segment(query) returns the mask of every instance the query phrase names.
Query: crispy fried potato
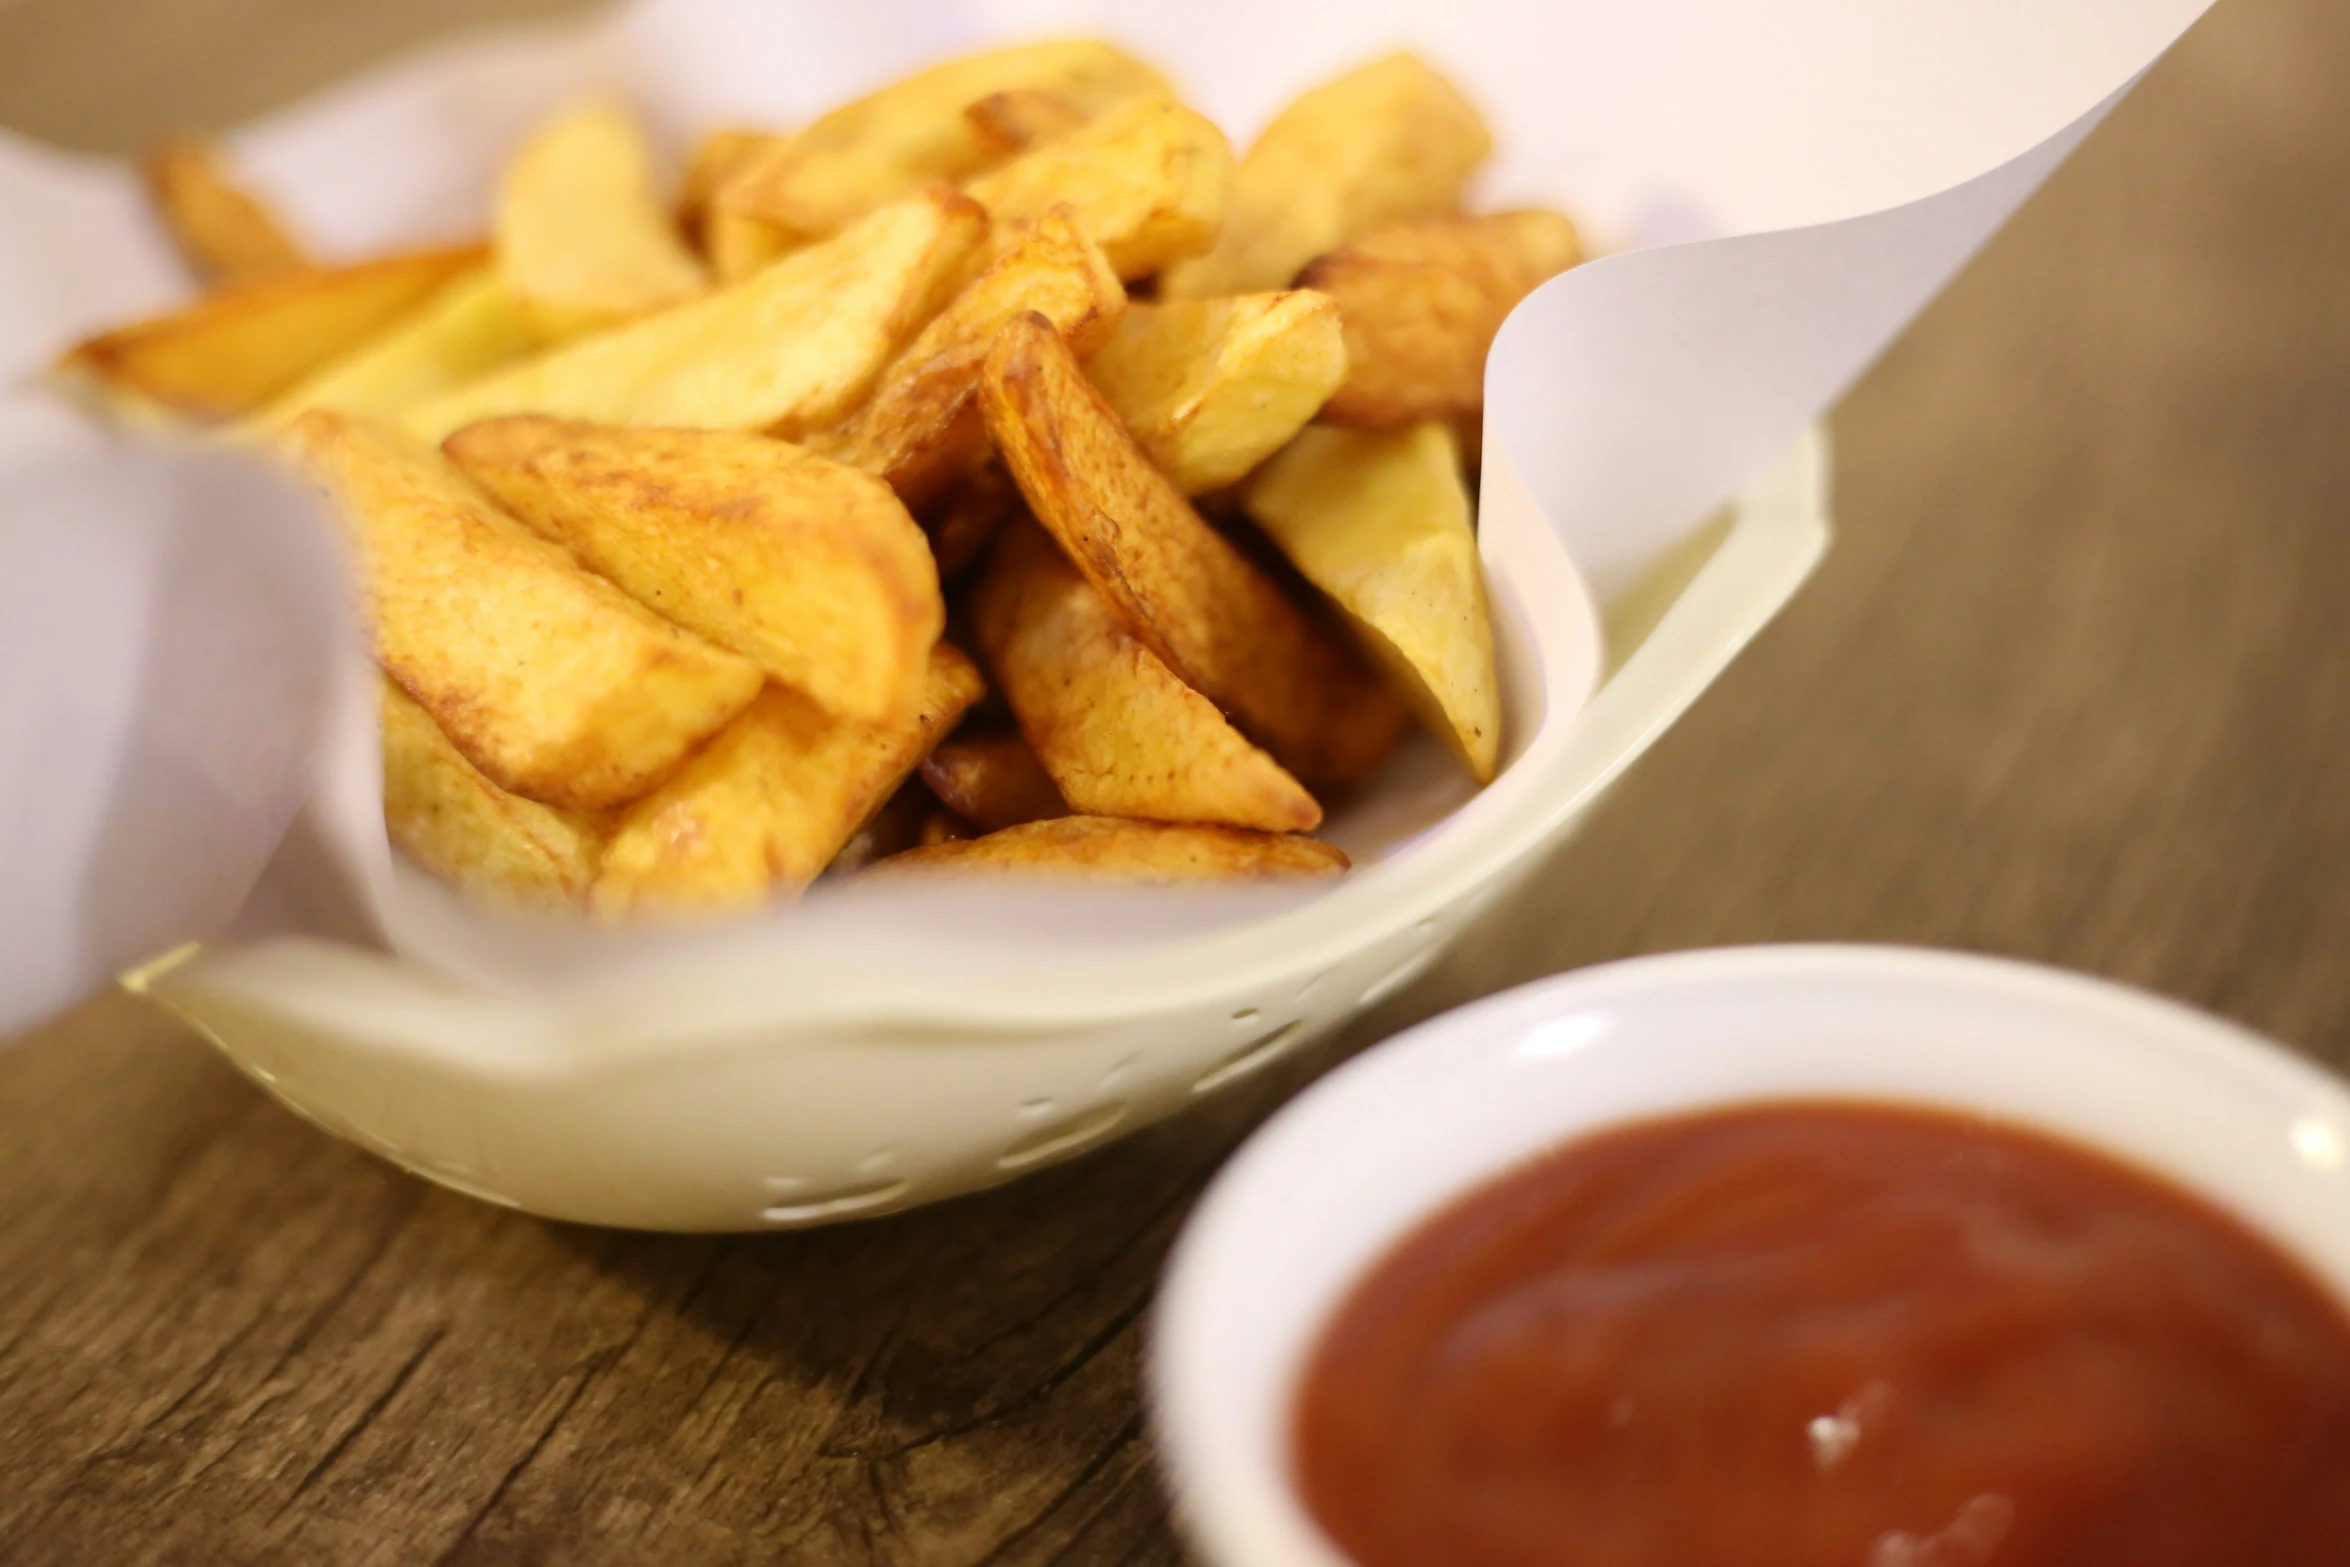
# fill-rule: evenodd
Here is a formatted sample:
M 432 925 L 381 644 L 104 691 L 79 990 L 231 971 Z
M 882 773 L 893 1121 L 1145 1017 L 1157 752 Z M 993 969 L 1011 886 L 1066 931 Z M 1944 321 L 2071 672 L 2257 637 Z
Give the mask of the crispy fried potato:
M 989 346 L 1005 322 L 1030 309 L 1045 315 L 1081 357 L 1102 345 L 1115 329 L 1126 304 L 1124 291 L 1107 260 L 1069 208 L 1061 206 L 1030 225 L 883 370 L 866 402 L 847 421 L 804 438 L 811 449 L 885 479 L 909 505 L 922 506 L 985 461 L 990 449 L 977 404 L 978 383 Z
M 987 361 L 982 400 L 989 430 L 1030 507 L 1139 641 L 1309 786 L 1342 787 L 1365 776 L 1390 750 L 1405 717 L 1398 703 L 1341 643 L 1288 599 L 1276 584 L 1201 517 L 1138 447 L 1047 321 L 1026 315 L 1005 327 Z
M 740 281 L 801 244 L 800 236 L 734 207 L 728 194 L 740 182 L 757 180 L 759 171 L 780 158 L 792 139 L 785 135 L 738 130 L 721 130 L 704 137 L 689 162 L 680 199 L 681 223 L 698 246 L 713 275 L 722 285 Z
M 1491 138 L 1477 112 L 1450 82 L 1414 56 L 1397 53 L 1302 93 L 1267 125 L 1235 170 L 1229 217 L 1213 252 L 1170 270 L 1162 285 L 1163 298 L 1200 298 L 1289 287 L 1309 261 L 1343 243 L 1390 224 L 1458 210 L 1468 178 L 1491 152 Z
M 537 906 L 582 905 L 595 877 L 603 828 L 595 818 L 542 805 L 500 788 L 465 758 L 428 713 L 388 677 L 380 677 L 384 811 L 391 841 L 470 897 Z
M 833 718 L 798 694 L 775 684 L 668 781 L 622 814 L 606 847 L 593 898 L 598 913 L 609 916 L 646 912 L 738 909 L 802 891 L 833 859 L 982 693 L 982 681 L 968 659 L 943 642 L 933 649 L 920 703 L 914 712 L 877 725 Z
M 1378 429 L 1395 429 L 1427 419 L 1472 414 L 1482 408 L 1485 362 L 1493 341 L 1509 311 L 1538 285 L 1581 261 L 1580 241 L 1571 220 L 1551 210 L 1531 209 L 1482 216 L 1429 219 L 1382 229 L 1320 257 L 1305 269 L 1300 285 L 1330 294 L 1344 318 L 1346 378 L 1320 414 L 1328 422 Z
M 258 416 L 257 423 L 273 426 L 313 406 L 349 412 L 393 415 L 521 359 L 542 345 L 542 337 L 492 263 L 481 263 L 442 288 L 418 309 L 283 394 Z
M 1109 343 L 1087 361 L 1086 370 L 1146 453 L 1189 496 L 1231 485 L 1289 441 L 1316 413 L 1348 372 L 1338 309 L 1326 296 L 1306 291 L 1132 305 Z
M 1184 684 L 1124 624 L 1042 530 L 1024 520 L 998 543 L 977 593 L 972 622 L 982 650 L 1035 755 L 1070 806 L 1078 813 L 1173 822 L 1201 822 L 1276 831 L 1311 829 L 1321 823 L 1321 808 L 1297 780 L 1232 727 L 1208 700 Z M 986 827 L 1006 826 L 967 809 L 963 813 Z M 961 810 L 956 798 L 932 780 L 943 801 Z
M 508 163 L 498 189 L 494 232 L 500 272 L 542 332 L 552 341 L 598 331 L 692 298 L 706 288 L 708 279 L 676 229 L 672 211 L 655 192 L 651 152 L 634 117 L 618 103 L 593 101 L 564 110 L 533 133 Z
M 142 160 L 141 171 L 148 193 L 182 255 L 197 274 L 211 284 L 234 286 L 302 270 L 311 264 L 309 257 L 265 202 L 230 176 L 213 144 L 183 136 L 158 143 Z
M 62 376 L 96 382 L 101 390 L 199 421 L 227 420 L 254 412 L 303 378 L 394 322 L 483 259 L 478 247 L 405 255 L 334 270 L 297 272 L 209 295 L 179 312 L 109 331 L 72 349 L 59 366 Z
M 975 839 L 919 847 L 881 861 L 865 874 L 894 877 L 918 874 L 1019 874 L 1135 885 L 1319 879 L 1343 874 L 1350 862 L 1335 846 L 1310 838 L 1213 826 L 1164 824 L 1093 816 L 1071 816 L 1010 828 Z
M 967 737 L 959 734 L 939 745 L 923 763 L 921 776 L 932 792 L 956 818 L 986 831 L 1069 814 L 1068 804 L 1025 740 L 1018 732 Z
M 1024 507 L 1017 488 L 999 463 L 989 462 L 950 488 L 941 500 L 925 510 L 920 520 L 929 539 L 942 579 L 951 581 L 963 575 L 982 556 L 1005 524 Z
M 1431 420 L 1402 431 L 1370 433 L 1316 425 L 1253 477 L 1242 494 L 1247 512 L 1308 578 L 1341 608 L 1407 705 L 1458 755 L 1480 784 L 1492 781 L 1496 771 L 1501 723 L 1493 638 L 1467 493 L 1450 424 Z
M 997 161 L 1032 149 L 1084 126 L 1090 117 L 1085 109 L 1061 94 L 1041 88 L 1018 88 L 994 92 L 966 106 L 965 113 L 980 137 L 988 161 Z
M 961 181 L 1001 154 L 1001 141 L 965 111 L 996 92 L 1035 91 L 1053 94 L 1090 117 L 1130 98 L 1167 95 L 1171 90 L 1159 73 L 1104 43 L 1087 40 L 1060 40 L 977 53 L 930 68 L 823 115 L 796 138 L 785 156 L 729 188 L 729 206 L 799 235 L 828 236 L 870 210 L 938 180 Z
M 1075 209 L 1122 279 L 1144 278 L 1180 258 L 1201 254 L 1213 244 L 1223 222 L 1232 169 L 1231 150 L 1221 131 L 1205 118 L 1171 99 L 1151 98 L 1127 103 L 965 185 L 996 222 L 997 247 L 1012 242 L 1019 225 L 1064 205 Z
M 624 425 L 773 430 L 788 436 L 835 421 L 859 400 L 890 356 L 936 313 L 986 229 L 981 208 L 956 192 L 940 189 L 881 210 L 824 243 L 803 248 L 741 283 L 595 337 L 571 343 L 416 408 L 405 419 L 413 432 L 435 442 L 463 425 L 499 415 L 532 412 Z
M 916 702 L 945 615 L 939 579 L 922 532 L 889 487 L 862 473 L 778 440 L 732 431 L 628 430 L 522 415 L 475 424 L 452 434 L 443 447 L 455 464 L 532 528 L 574 551 L 588 566 L 666 618 L 744 656 L 833 715 L 874 722 L 900 716 Z
M 692 746 L 747 707 L 763 681 L 756 665 L 669 624 L 508 515 L 438 454 L 373 420 L 313 409 L 286 427 L 285 446 L 332 497 L 360 561 L 379 663 L 427 710 L 458 748 L 500 786 L 548 804 L 593 811 L 633 798 L 664 776 Z

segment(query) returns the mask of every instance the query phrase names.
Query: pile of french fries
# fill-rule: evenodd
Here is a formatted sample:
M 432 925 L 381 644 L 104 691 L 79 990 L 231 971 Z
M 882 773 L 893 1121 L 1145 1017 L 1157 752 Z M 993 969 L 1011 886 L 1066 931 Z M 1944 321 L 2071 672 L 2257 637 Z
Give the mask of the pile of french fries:
M 822 875 L 1006 870 L 1150 882 L 1331 876 L 1347 861 L 1313 834 L 1329 800 L 1365 785 L 1416 715 L 1481 783 L 1496 772 L 1502 723 L 1469 483 L 1487 350 L 1511 307 L 1582 254 L 1573 224 L 1555 211 L 1462 212 L 1490 135 L 1464 95 L 1415 56 L 1383 58 L 1303 93 L 1240 155 L 1149 66 L 1104 43 L 1073 39 L 996 50 L 932 67 L 799 128 L 711 134 L 670 194 L 641 126 L 615 102 L 579 103 L 536 130 L 504 166 L 488 243 L 325 267 L 199 142 L 162 148 L 146 168 L 159 213 L 210 287 L 193 305 L 80 344 L 60 372 L 109 407 L 279 453 L 324 488 L 358 559 L 381 686 L 385 814 L 395 843 L 469 895 L 619 918 L 743 909 L 795 896 Z

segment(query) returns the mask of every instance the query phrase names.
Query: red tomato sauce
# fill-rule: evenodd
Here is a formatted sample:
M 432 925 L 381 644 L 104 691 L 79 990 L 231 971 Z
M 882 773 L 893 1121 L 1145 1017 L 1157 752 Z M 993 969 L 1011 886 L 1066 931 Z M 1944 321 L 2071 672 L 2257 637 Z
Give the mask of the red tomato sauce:
M 1458 1201 L 1391 1250 L 1341 1303 L 1307 1364 L 1294 1412 L 1294 1475 L 1321 1528 L 1363 1567 L 2334 1567 L 2350 1565 L 2350 1311 L 2269 1241 L 2195 1196 L 2081 1147 L 1979 1120 L 1868 1104 L 1770 1104 L 1644 1123 L 1569 1143 Z

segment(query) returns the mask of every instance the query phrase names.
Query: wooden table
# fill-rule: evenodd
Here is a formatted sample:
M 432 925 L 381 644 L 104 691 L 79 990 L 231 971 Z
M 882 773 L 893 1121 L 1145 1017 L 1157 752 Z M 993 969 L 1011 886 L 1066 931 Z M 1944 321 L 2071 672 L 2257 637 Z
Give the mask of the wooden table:
M 1817 580 L 1538 881 L 1443 969 L 1350 1032 L 1346 1050 L 1494 988 L 1629 953 L 1730 942 L 1835 937 L 2000 950 L 2124 978 L 2232 1015 L 2339 1063 L 2350 1060 L 2350 97 L 2350 9 L 2336 0 L 2225 0 L 1851 397 L 1838 416 L 1840 542 Z M 195 1038 L 122 998 L 103 998 L 0 1056 L 0 1555 L 10 1561 L 1157 1563 L 1177 1560 L 1142 1430 L 1137 1357 L 1159 1262 L 1200 1184 L 1289 1080 L 995 1194 L 868 1226 L 760 1239 L 658 1239 L 549 1226 L 445 1194 L 318 1134 L 261 1098 Z M 0 0 L 0 122 L 89 145 L 127 147 L 169 123 L 225 121 L 481 8 L 455 0 Z

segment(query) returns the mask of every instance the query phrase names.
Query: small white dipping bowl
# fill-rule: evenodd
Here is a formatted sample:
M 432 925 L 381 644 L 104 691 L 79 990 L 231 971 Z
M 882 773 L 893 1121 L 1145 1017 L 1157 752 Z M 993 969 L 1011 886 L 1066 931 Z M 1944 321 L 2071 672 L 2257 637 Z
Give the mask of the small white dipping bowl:
M 1330 1314 L 1364 1271 L 1429 1213 L 1524 1160 L 1583 1133 L 1641 1118 L 1757 1101 L 1837 1097 L 1984 1114 L 2093 1147 L 2200 1193 L 2281 1245 L 2350 1302 L 2350 1093 L 2325 1073 L 2239 1027 L 2117 985 L 2012 962 L 1934 952 L 1860 947 L 1790 946 L 1701 952 L 1626 961 L 1535 984 L 1436 1019 L 1365 1054 L 1302 1095 L 1263 1128 L 1212 1185 L 1176 1249 L 1158 1307 L 1150 1360 L 1154 1425 L 1184 1529 L 1214 1567 L 1344 1567 L 1293 1491 L 1289 1435 L 1296 1374 Z

